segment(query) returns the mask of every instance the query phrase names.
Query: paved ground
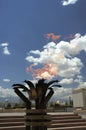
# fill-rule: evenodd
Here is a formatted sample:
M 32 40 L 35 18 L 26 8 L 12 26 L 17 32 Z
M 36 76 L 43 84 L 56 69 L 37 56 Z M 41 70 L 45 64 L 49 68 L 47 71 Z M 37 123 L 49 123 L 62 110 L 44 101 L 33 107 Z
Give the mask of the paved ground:
M 82 116 L 82 118 L 86 119 L 86 113 L 82 113 L 84 114 L 78 114 Z
M 0 116 L 17 116 L 15 115 L 24 116 L 25 114 L 25 112 L 8 112 L 4 113 L 0 113 Z M 59 114 L 69 114 L 73 112 L 50 112 L 50 114 L 53 114 L 51 115 L 56 114 L 58 115 Z M 82 118 L 85 118 L 86 120 L 86 112 L 82 113 L 80 113 L 78 114 L 82 116 Z
M 6 112 L 4 113 L 0 113 L 0 116 L 22 116 L 26 114 L 23 112 Z

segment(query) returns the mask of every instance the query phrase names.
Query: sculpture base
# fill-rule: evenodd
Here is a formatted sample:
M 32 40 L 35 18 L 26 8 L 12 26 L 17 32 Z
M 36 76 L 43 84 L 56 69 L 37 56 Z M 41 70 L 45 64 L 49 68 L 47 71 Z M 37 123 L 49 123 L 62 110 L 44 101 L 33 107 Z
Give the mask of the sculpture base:
M 25 119 L 26 130 L 47 130 L 47 126 L 51 125 L 50 124 L 50 120 L 51 121 L 50 115 L 48 115 L 45 109 L 28 109 L 30 110 L 26 110 L 26 114 Z

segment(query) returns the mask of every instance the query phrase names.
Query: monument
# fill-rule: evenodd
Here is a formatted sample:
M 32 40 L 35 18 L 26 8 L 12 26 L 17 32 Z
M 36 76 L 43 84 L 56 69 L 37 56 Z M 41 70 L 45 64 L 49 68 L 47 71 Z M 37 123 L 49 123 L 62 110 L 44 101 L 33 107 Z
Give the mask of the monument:
M 49 125 L 51 120 L 50 115 L 47 114 L 47 106 L 48 102 L 53 95 L 54 93 L 53 87 L 62 87 L 58 84 L 58 80 L 54 80 L 49 82 L 46 82 L 46 79 L 39 79 L 37 83 L 34 85 L 30 80 L 26 80 L 24 81 L 28 86 L 28 87 L 22 84 L 13 84 L 13 88 L 15 93 L 25 102 L 26 106 L 26 114 L 25 118 L 26 130 L 47 130 L 47 126 Z M 35 103 L 35 107 L 33 110 L 32 105 L 32 101 L 36 102 Z M 24 94 L 27 93 L 27 96 Z

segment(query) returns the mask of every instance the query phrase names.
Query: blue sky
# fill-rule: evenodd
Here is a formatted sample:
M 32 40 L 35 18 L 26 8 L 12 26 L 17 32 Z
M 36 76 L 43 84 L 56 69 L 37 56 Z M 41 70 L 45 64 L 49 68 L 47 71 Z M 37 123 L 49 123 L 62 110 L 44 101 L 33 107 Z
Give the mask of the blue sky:
M 11 88 L 12 84 L 21 82 L 26 79 L 31 80 L 38 78 L 37 71 L 33 79 L 31 71 L 26 72 L 26 68 L 29 70 L 30 65 L 34 64 L 33 68 L 37 70 L 41 69 L 46 71 L 45 64 L 47 64 L 50 69 L 49 71 L 44 73 L 49 76 L 50 79 L 55 78 L 59 79 L 63 87 L 59 90 L 55 91 L 55 95 L 57 95 L 62 98 L 62 93 L 66 98 L 70 95 L 73 88 L 82 87 L 86 87 L 86 68 L 85 70 L 86 62 L 86 13 L 85 15 L 86 9 L 86 0 L 42 0 L 13 0 L 0 0 L 0 96 L 3 97 L 13 95 L 13 91 Z M 55 76 L 52 71 L 51 77 L 49 74 L 51 69 L 55 68 Z M 41 73 L 41 77 L 45 74 Z M 52 64 L 50 67 L 50 62 Z M 57 58 L 56 53 L 58 56 Z

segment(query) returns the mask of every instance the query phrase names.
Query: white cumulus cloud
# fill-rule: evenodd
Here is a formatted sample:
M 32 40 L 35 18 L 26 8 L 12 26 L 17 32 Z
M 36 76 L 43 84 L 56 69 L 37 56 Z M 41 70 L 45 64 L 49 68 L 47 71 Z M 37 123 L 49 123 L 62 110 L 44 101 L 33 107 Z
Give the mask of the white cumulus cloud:
M 79 85 L 84 83 L 81 82 L 83 82 L 83 78 L 82 75 L 78 75 L 74 81 L 75 82 L 79 84 Z
M 63 0 L 62 3 L 63 6 L 66 6 L 71 4 L 75 4 L 78 0 Z
M 64 96 L 64 99 L 68 99 L 72 94 L 72 88 L 65 88 L 61 87 L 63 88 L 58 88 L 55 90 L 54 97 L 56 99 L 63 99 Z
M 86 88 L 86 82 L 80 82 L 78 86 L 77 85 L 77 89 L 80 88 Z
M 63 79 L 58 83 L 63 84 L 69 84 L 73 83 L 73 79 L 72 78 L 68 79 L 66 78 L 64 79 Z
M 7 46 L 6 45 L 3 49 L 3 54 L 8 55 L 10 55 L 10 51 L 9 51 Z
M 28 54 L 26 58 L 27 61 L 30 62 L 35 65 L 46 64 L 48 64 L 49 67 L 51 64 L 51 68 L 53 67 L 53 71 L 53 72 L 57 71 L 57 75 L 58 75 L 64 78 L 70 78 L 70 79 L 74 77 L 75 76 L 80 75 L 82 67 L 83 67 L 83 64 L 80 58 L 77 57 L 77 56 L 81 51 L 85 51 L 86 53 L 86 35 L 82 36 L 80 35 L 82 34 L 77 33 L 76 35 L 75 33 L 75 38 L 71 40 L 69 41 L 71 42 L 64 41 L 60 41 L 60 42 L 56 44 L 57 43 L 51 42 L 49 43 L 44 46 L 42 51 L 38 50 L 31 50 Z M 40 75 L 43 76 L 42 74 L 47 74 L 47 72 L 50 72 L 47 66 L 47 69 L 42 69 L 43 71 L 44 72 Z M 41 69 L 38 71 L 41 72 Z M 54 68 L 53 65 L 55 66 Z M 56 74 L 55 75 L 56 77 Z
M 3 79 L 4 82 L 10 82 L 10 79 Z
M 0 46 L 4 47 L 8 46 L 8 43 L 1 43 Z
M 13 96 L 15 97 L 16 95 L 13 90 L 14 89 L 7 88 L 3 88 L 1 85 L 0 88 L 0 97 L 6 98 L 7 97 L 12 97 L 10 96 L 14 97 Z
M 3 54 L 8 55 L 10 55 L 11 54 L 8 48 L 8 45 L 10 44 L 6 43 L 1 43 L 0 46 L 1 46 L 3 50 Z

